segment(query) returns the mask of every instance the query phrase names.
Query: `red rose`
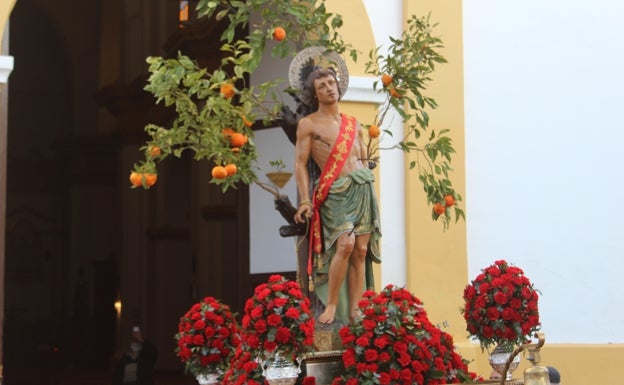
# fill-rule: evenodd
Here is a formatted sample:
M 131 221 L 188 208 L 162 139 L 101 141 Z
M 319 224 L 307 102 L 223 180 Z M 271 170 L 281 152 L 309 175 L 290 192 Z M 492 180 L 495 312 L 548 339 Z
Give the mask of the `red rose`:
M 374 346 L 380 349 L 383 349 L 390 344 L 390 340 L 388 336 L 389 335 L 384 334 L 380 336 L 376 338 L 375 338 L 373 342 Z
M 269 276 L 268 282 L 272 283 L 277 282 L 283 281 L 285 278 L 283 276 L 276 274 Z
M 205 340 L 203 336 L 201 335 L 196 335 L 194 336 L 193 337 L 193 344 L 198 345 L 203 345 L 205 342 Z
M 303 297 L 303 295 L 300 289 L 297 289 L 293 288 L 288 290 L 288 294 L 292 297 L 296 299 L 302 299 Z
M 276 314 L 272 314 L 267 317 L 267 324 L 271 326 L 276 326 L 280 325 L 282 318 L 280 315 Z
M 487 309 L 487 313 L 486 315 L 489 320 L 497 320 L 499 317 L 500 319 L 500 314 L 497 308 L 492 306 Z
M 293 307 L 291 307 L 285 312 L 285 316 L 292 319 L 297 319 L 300 317 L 300 313 L 298 309 Z
M 494 334 L 494 331 L 492 327 L 490 326 L 483 326 L 482 335 L 486 338 L 492 338 Z
M 399 378 L 402 382 L 411 384 L 412 375 L 412 371 L 406 367 L 399 372 Z
M 204 335 L 208 338 L 212 338 L 215 334 L 215 329 L 209 326 L 204 329 Z
M 226 338 L 230 336 L 231 334 L 231 332 L 229 328 L 225 326 L 224 326 L 219 329 L 219 333 L 218 333 L 221 338 Z
M 246 300 L 244 310 L 245 312 L 249 312 L 253 306 L 254 302 L 252 298 L 250 298 Z
M 532 293 L 531 289 L 527 287 L 523 287 L 521 290 L 521 294 L 522 298 L 526 299 L 530 299 L 532 297 Z
M 244 337 L 246 344 L 249 345 L 250 348 L 255 349 L 259 348 L 260 346 L 260 342 L 259 337 L 253 334 L 248 334 L 244 336 Z
M 357 346 L 366 347 L 369 345 L 369 341 L 367 337 L 362 336 L 358 338 L 357 338 L 355 342 Z
M 377 360 L 378 358 L 378 354 L 376 350 L 372 349 L 367 349 L 364 355 L 365 361 L 369 362 L 373 362 Z
M 289 342 L 291 338 L 291 333 L 289 329 L 285 327 L 278 327 L 276 334 L 275 339 L 278 343 L 284 344 Z
M 316 385 L 315 378 L 316 377 L 311 376 L 307 376 L 303 378 L 302 385 Z
M 196 323 L 193 324 L 193 328 L 197 330 L 203 330 L 205 328 L 205 324 L 204 320 L 200 319 L 194 322 Z
M 354 349 L 350 348 L 344 351 L 342 357 L 343 363 L 345 367 L 350 367 L 356 364 L 356 360 L 355 353 Z
M 364 319 L 362 322 L 362 326 L 363 326 L 365 330 L 372 330 L 376 327 L 377 323 L 375 321 L 368 319 Z
M 178 354 L 182 361 L 186 361 L 187 360 L 191 357 L 191 353 L 190 349 L 186 348 L 181 348 L 178 353 Z
M 263 316 L 263 307 L 259 305 L 253 308 L 250 313 L 250 316 L 255 319 L 262 318 Z
M 283 307 L 284 306 L 288 303 L 288 299 L 284 298 L 275 298 L 274 302 L 275 306 L 279 307 Z
M 514 319 L 516 314 L 516 313 L 512 308 L 508 307 L 504 308 L 501 315 L 504 320 L 509 321 Z
M 223 348 L 224 345 L 223 340 L 219 339 L 214 339 L 210 345 L 213 348 L 219 349 L 219 350 Z
M 257 294 L 256 296 L 259 301 L 263 301 L 265 299 L 271 294 L 271 290 L 267 288 L 263 289 L 265 290 L 260 290 Z
M 274 351 L 277 347 L 277 343 L 274 341 L 265 341 L 263 345 L 265 350 L 270 351 L 268 352 Z
M 257 332 L 262 333 L 266 332 L 267 328 L 267 324 L 266 323 L 263 319 L 258 319 L 254 324 L 254 328 Z
M 398 341 L 394 343 L 393 348 L 395 351 L 399 353 L 406 352 L 408 347 L 407 344 L 406 344 L 401 341 Z
M 380 295 L 378 296 L 373 298 L 372 301 L 373 303 L 378 305 L 382 305 L 388 302 L 388 299 L 384 296 Z
M 405 367 L 409 366 L 412 360 L 409 354 L 402 352 L 404 353 L 400 353 L 397 358 L 397 362 L 403 367 Z
M 274 292 L 280 292 L 285 290 L 286 288 L 287 287 L 283 284 L 279 283 L 275 284 L 274 283 L 271 287 L 271 290 Z
M 388 316 L 384 313 L 385 314 L 380 314 L 375 317 L 375 321 L 378 322 L 385 322 L 388 318 Z
M 508 296 L 504 293 L 501 290 L 494 295 L 494 300 L 497 304 L 504 305 L 508 302 Z
M 467 285 L 464 290 L 464 295 L 463 295 L 465 299 L 472 299 L 476 295 L 476 291 L 474 287 L 471 285 Z

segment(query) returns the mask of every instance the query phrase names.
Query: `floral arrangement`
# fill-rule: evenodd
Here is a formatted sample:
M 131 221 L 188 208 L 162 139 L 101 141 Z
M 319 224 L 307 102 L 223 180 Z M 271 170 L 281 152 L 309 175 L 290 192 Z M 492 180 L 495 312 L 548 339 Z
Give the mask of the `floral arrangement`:
M 185 365 L 185 369 L 196 376 L 222 372 L 227 368 L 236 348 L 240 342 L 239 328 L 232 314 L 228 305 L 224 304 L 212 297 L 206 297 L 201 301 L 195 304 L 180 318 L 178 332 L 175 336 L 177 343 L 176 354 Z
M 507 348 L 524 343 L 530 335 L 539 330 L 540 326 L 538 307 L 538 292 L 520 267 L 511 266 L 506 260 L 499 260 L 484 269 L 472 282 L 465 287 L 463 297 L 466 305 L 462 310 L 469 334 L 478 339 L 483 349 L 487 349 L 493 345 L 500 345 Z
M 286 357 L 293 359 L 297 358 L 300 353 L 310 350 L 313 346 L 314 322 L 311 312 L 308 298 L 304 296 L 300 287 L 295 281 L 288 280 L 280 275 L 272 275 L 267 282 L 257 286 L 252 297 L 248 299 L 245 305 L 245 312 L 242 319 L 242 341 L 248 348 L 261 354 L 274 353 L 279 347 L 279 352 Z
M 407 290 L 389 284 L 378 295 L 371 291 L 365 292 L 358 306 L 362 318 L 339 330 L 344 348 L 343 359 L 345 374 L 333 380 L 332 385 L 379 384 L 383 385 L 400 384 L 426 384 L 430 385 L 467 382 L 477 378 L 476 374 L 469 372 L 467 363 L 454 349 L 452 336 L 436 327 L 429 321 L 421 301 Z

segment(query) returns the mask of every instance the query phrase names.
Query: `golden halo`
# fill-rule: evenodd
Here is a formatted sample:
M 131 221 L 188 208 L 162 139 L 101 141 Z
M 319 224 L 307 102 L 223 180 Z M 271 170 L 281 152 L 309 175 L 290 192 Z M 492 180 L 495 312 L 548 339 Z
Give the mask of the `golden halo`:
M 293 59 L 289 68 L 289 81 L 290 85 L 296 92 L 296 94 L 304 104 L 311 105 L 312 101 L 306 99 L 303 91 L 308 76 L 315 67 L 332 68 L 335 70 L 341 96 L 343 96 L 347 90 L 349 81 L 349 76 L 347 67 L 345 62 L 339 54 L 334 51 L 328 51 L 325 47 L 313 46 L 301 50 Z

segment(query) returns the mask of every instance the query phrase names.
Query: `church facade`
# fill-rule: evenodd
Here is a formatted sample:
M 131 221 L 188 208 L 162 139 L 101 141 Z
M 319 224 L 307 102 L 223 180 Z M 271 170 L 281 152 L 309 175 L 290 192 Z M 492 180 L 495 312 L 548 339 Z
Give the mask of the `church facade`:
M 276 229 L 282 224 L 266 194 L 249 185 L 225 193 L 209 183 L 210 166 L 185 157 L 169 162 L 160 169 L 156 187 L 146 191 L 129 188 L 128 171 L 141 155 L 145 124 L 170 120 L 170 111 L 158 107 L 143 87 L 147 78 L 146 56 L 174 56 L 180 50 L 208 67 L 216 63 L 220 25 L 207 23 L 183 23 L 180 5 L 194 6 L 195 1 L 161 0 L 132 0 L 75 2 L 54 0 L 13 0 L 0 4 L 1 57 L 0 70 L 10 75 L 0 87 L 0 154 L 0 205 L 2 217 L 0 272 L 4 272 L 0 302 L 4 308 L 1 361 L 7 378 L 32 368 L 31 358 L 35 353 L 49 370 L 70 365 L 107 372 L 114 357 L 124 350 L 132 326 L 138 323 L 161 352 L 156 370 L 173 371 L 181 369 L 172 344 L 179 316 L 196 300 L 208 294 L 222 299 L 240 313 L 252 289 L 272 272 L 296 277 L 292 239 L 281 239 Z M 469 279 L 466 221 L 460 220 L 444 232 L 441 222 L 433 222 L 417 175 L 408 168 L 413 155 L 390 151 L 382 153 L 379 167 L 375 171 L 382 218 L 382 264 L 374 270 L 378 287 L 391 283 L 406 287 L 423 301 L 432 323 L 446 324 L 462 354 L 472 360 L 471 369 L 487 377 L 491 370 L 485 354 L 467 336 L 461 313 L 463 290 Z M 449 62 L 438 67 L 428 91 L 440 106 L 430 114 L 433 129 L 449 128 L 455 149 L 452 178 L 455 187 L 466 199 L 465 126 L 462 1 L 352 1 L 326 0 L 329 10 L 344 15 L 343 38 L 365 54 L 402 32 L 408 16 L 430 14 L 445 45 L 442 54 Z M 623 345 L 546 343 L 541 359 L 563 372 L 566 384 L 609 383 L 615 375 L 587 368 L 599 368 L 623 353 Z M 347 60 L 351 83 L 340 108 L 364 122 L 371 122 L 381 100 L 371 90 L 373 80 L 365 76 L 364 61 Z M 279 131 L 262 130 L 257 133 L 263 150 L 291 161 L 292 150 L 276 143 L 284 140 Z M 282 61 L 259 69 L 257 82 L 264 76 L 283 77 L 289 63 Z M 264 172 L 271 157 L 264 157 L 259 165 Z M 296 200 L 293 181 L 285 190 Z M 398 118 L 390 123 L 401 129 Z

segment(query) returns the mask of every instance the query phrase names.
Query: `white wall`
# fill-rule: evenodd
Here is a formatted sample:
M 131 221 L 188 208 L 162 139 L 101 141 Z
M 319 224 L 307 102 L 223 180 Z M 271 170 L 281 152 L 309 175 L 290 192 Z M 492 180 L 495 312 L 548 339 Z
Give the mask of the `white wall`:
M 288 224 L 274 207 L 273 196 L 254 183 L 250 188 L 250 273 L 267 273 L 297 270 L 296 259 L 296 237 L 291 237 L 284 238 L 279 235 L 279 227 Z M 294 147 L 290 142 L 280 127 L 255 132 L 255 143 L 257 147 L 258 159 L 257 165 L 260 169 L 257 174 L 260 182 L 271 184 L 265 174 L 277 170 L 269 165 L 270 161 L 282 160 L 286 166 L 283 171 L 294 172 Z M 297 206 L 296 182 L 293 176 L 280 192 L 288 196 L 293 205 Z
M 624 118 L 621 114 L 624 88 L 624 22 L 624 2 L 604 0 L 584 1 L 559 0 L 537 1 L 464 0 L 464 28 L 467 182 L 466 202 L 468 235 L 469 280 L 496 259 L 506 259 L 520 267 L 541 291 L 540 308 L 543 327 L 548 343 L 624 343 L 622 273 L 624 269 L 624 221 L 620 206 L 624 199 L 624 181 L 620 164 L 623 158 Z

